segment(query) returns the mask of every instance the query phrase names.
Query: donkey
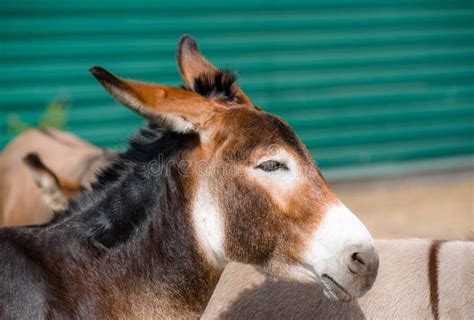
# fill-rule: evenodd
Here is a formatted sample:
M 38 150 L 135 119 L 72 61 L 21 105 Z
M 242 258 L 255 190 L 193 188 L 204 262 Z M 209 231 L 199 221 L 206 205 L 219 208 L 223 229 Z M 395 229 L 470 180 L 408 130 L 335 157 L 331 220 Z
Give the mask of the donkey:
M 231 263 L 225 269 L 209 303 L 201 319 L 312 319 L 316 318 L 330 319 L 470 319 L 474 314 L 473 294 L 474 290 L 474 241 L 445 241 L 422 239 L 405 239 L 403 240 L 377 240 L 376 244 L 380 257 L 380 267 L 377 279 L 372 289 L 363 297 L 352 303 L 344 304 L 326 299 L 318 286 L 274 279 L 253 266 Z
M 336 197 L 318 170 L 310 154 L 287 123 L 255 106 L 237 85 L 235 75 L 218 70 L 202 56 L 193 38 L 185 36 L 179 41 L 177 57 L 184 84 L 182 88 L 125 80 L 99 67 L 89 70 L 114 98 L 151 121 L 168 129 L 143 129 L 131 140 L 129 148 L 101 173 L 90 191 L 71 202 L 61 218 L 41 226 L 5 228 L 0 230 L 0 318 L 163 318 L 196 317 L 203 312 L 225 266 L 230 261 L 252 264 L 263 268 L 272 274 L 300 281 L 321 283 L 326 294 L 333 299 L 348 301 L 365 294 L 373 284 L 378 270 L 378 257 L 373 240 L 366 228 Z
M 0 225 L 8 226 L 46 223 L 52 216 L 51 204 L 45 203 L 41 193 L 36 184 L 40 182 L 33 180 L 28 165 L 24 164 L 22 160 L 28 153 L 33 152 L 44 161 L 43 165 L 56 175 L 63 183 L 64 190 L 67 194 L 72 191 L 74 193 L 81 190 L 65 190 L 69 188 L 89 188 L 91 183 L 95 178 L 96 173 L 113 159 L 116 155 L 113 151 L 102 149 L 87 143 L 73 134 L 53 129 L 42 130 L 38 129 L 32 129 L 20 135 L 7 146 L 0 156 Z M 34 159 L 30 158 L 29 164 L 35 166 Z M 47 179 L 49 177 L 37 174 L 37 178 L 43 177 Z

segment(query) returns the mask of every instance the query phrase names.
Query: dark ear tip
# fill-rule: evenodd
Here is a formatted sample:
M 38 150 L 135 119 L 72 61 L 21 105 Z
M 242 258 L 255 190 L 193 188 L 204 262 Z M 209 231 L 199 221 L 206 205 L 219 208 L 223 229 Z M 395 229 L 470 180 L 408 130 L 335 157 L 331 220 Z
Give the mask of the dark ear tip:
M 23 162 L 30 167 L 34 169 L 42 169 L 44 166 L 38 154 L 34 152 L 30 152 L 23 158 Z
M 193 50 L 199 51 L 197 43 L 195 39 L 190 35 L 186 34 L 182 36 L 179 41 L 179 49 L 182 50 L 182 49 Z
M 90 73 L 102 84 L 108 84 L 112 85 L 116 87 L 125 87 L 125 85 L 121 79 L 110 72 L 99 66 L 94 66 L 89 69 Z
M 99 66 L 94 66 L 89 69 L 89 72 L 97 78 L 103 78 L 105 75 L 110 74 L 110 73 L 103 68 Z

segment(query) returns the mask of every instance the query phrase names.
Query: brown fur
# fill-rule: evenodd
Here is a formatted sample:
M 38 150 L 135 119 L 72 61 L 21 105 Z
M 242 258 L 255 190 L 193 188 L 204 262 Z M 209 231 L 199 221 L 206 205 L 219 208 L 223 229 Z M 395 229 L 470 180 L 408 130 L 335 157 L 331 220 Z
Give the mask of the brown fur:
M 208 172 L 209 180 L 215 182 L 214 190 L 226 190 L 216 195 L 222 204 L 221 208 L 226 216 L 226 238 L 225 247 L 230 259 L 248 263 L 263 265 L 271 271 L 281 273 L 281 265 L 298 265 L 311 232 L 317 228 L 327 206 L 335 202 L 336 198 L 316 167 L 312 156 L 287 123 L 277 117 L 255 107 L 251 104 L 237 104 L 233 101 L 207 99 L 192 91 L 156 84 L 152 84 L 123 79 L 100 67 L 93 67 L 90 71 L 112 96 L 133 110 L 153 121 L 165 126 L 170 126 L 179 131 L 190 131 L 205 132 L 205 139 L 188 155 L 189 168 L 199 168 L 201 173 Z M 278 200 L 272 196 L 260 185 L 248 178 L 244 168 L 250 164 L 254 165 L 263 154 L 270 154 L 277 148 L 285 149 L 294 156 L 300 169 L 305 170 L 298 188 L 284 195 L 289 204 L 283 207 L 278 205 Z M 186 86 L 192 88 L 193 84 L 191 80 L 204 76 L 211 78 L 219 71 L 202 56 L 195 45 L 186 45 L 187 40 L 185 36 L 178 50 L 178 61 Z M 193 129 L 182 129 L 169 120 L 170 117 L 190 124 Z M 249 238 L 247 233 L 252 232 L 251 225 L 264 225 L 264 227 L 256 229 Z M 250 102 L 239 89 L 240 99 Z M 246 239 L 256 239 L 248 244 Z
M 311 231 L 315 229 L 320 221 L 326 205 L 333 202 L 335 198 L 329 187 L 314 168 L 314 162 L 304 146 L 285 122 L 257 109 L 245 107 L 235 107 L 222 114 L 218 114 L 211 122 L 217 125 L 215 143 L 207 150 L 208 155 L 214 153 L 223 160 L 220 165 L 220 170 L 212 177 L 218 182 L 217 189 L 226 191 L 222 195 L 225 206 L 221 209 L 230 216 L 228 228 L 233 231 L 227 238 L 227 248 L 237 260 L 249 263 L 265 263 L 270 262 L 270 254 L 297 262 L 304 245 L 304 241 Z M 243 180 L 237 178 L 246 176 L 239 163 L 246 162 L 255 163 L 262 155 L 273 150 L 267 146 L 282 147 L 295 156 L 301 167 L 306 168 L 308 174 L 305 180 L 294 193 L 285 197 L 288 203 L 285 207 L 279 206 L 275 199 L 259 184 L 247 178 Z M 266 221 L 266 227 L 254 233 L 255 242 L 266 245 L 257 249 L 253 243 L 248 243 L 243 247 L 239 237 L 251 224 Z M 260 250 L 259 261 L 250 261 L 248 255 L 254 249 Z M 240 130 L 244 134 L 234 134 Z M 269 264 L 268 268 L 276 267 Z M 234 154 L 235 149 L 240 152 Z M 256 202 L 259 206 L 255 207 Z

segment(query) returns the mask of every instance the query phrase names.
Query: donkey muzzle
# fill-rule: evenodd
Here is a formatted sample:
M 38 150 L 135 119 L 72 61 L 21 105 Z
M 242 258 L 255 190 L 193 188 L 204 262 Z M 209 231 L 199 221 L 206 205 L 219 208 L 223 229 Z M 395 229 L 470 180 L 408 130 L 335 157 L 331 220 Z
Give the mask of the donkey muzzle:
M 304 259 L 305 265 L 310 266 L 311 270 L 322 285 L 325 293 L 329 298 L 346 302 L 362 296 L 371 288 L 375 281 L 379 265 L 379 258 L 372 237 L 365 227 L 348 208 L 341 204 L 329 207 L 321 223 L 315 231 L 307 249 Z

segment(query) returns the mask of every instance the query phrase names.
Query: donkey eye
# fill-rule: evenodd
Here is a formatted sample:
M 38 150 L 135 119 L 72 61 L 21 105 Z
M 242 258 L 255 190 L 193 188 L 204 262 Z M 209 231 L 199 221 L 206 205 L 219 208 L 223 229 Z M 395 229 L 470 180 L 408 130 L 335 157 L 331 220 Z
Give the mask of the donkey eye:
M 256 167 L 256 168 L 267 172 L 271 172 L 279 170 L 283 170 L 285 171 L 289 170 L 287 166 L 283 163 L 273 160 L 270 160 L 263 162 L 257 166 Z

